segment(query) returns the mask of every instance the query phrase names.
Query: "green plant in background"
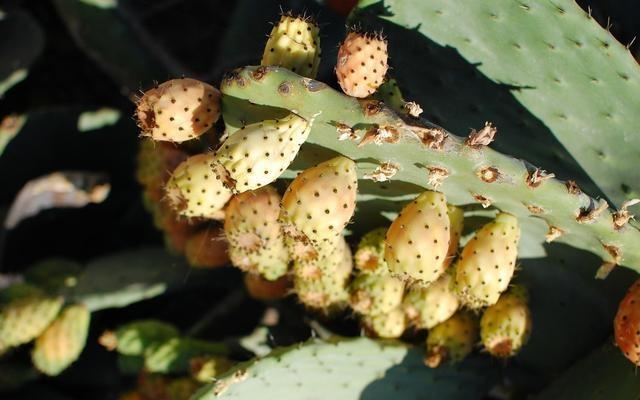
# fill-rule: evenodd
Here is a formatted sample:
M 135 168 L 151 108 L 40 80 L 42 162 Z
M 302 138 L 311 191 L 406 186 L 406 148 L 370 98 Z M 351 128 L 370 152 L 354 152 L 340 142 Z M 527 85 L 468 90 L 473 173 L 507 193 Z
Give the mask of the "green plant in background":
M 469 4 L 432 0 L 421 2 L 361 0 L 350 15 L 347 33 L 337 18 L 327 25 L 291 11 L 280 16 L 265 43 L 237 42 L 241 35 L 265 34 L 261 4 L 241 0 L 230 20 L 243 22 L 243 33 L 233 24 L 218 52 L 218 70 L 226 73 L 216 90 L 209 74 L 167 80 L 136 97 L 136 116 L 142 136 L 136 171 L 146 207 L 173 257 L 158 249 L 127 252 L 79 264 L 59 260 L 34 266 L 23 275 L 29 286 L 14 284 L 4 290 L 0 312 L 0 344 L 11 360 L 19 356 L 19 346 L 34 339 L 33 365 L 47 375 L 58 375 L 79 357 L 84 347 L 91 312 L 128 306 L 175 290 L 185 297 L 191 287 L 238 285 L 238 281 L 219 279 L 220 267 L 230 263 L 243 271 L 247 293 L 271 305 L 260 322 L 271 329 L 291 319 L 286 304 L 301 303 L 297 316 L 322 337 L 267 353 L 250 342 L 268 340 L 257 329 L 249 338 L 202 339 L 200 329 L 224 311 L 225 299 L 191 329 L 180 329 L 159 319 L 135 320 L 99 337 L 100 344 L 116 353 L 120 374 L 138 376 L 137 388 L 122 398 L 153 399 L 286 397 L 385 398 L 419 397 L 431 392 L 444 399 L 474 399 L 500 392 L 504 398 L 598 398 L 603 392 L 627 399 L 637 387 L 622 354 L 609 346 L 590 354 L 610 333 L 617 303 L 640 269 L 640 232 L 629 209 L 637 203 L 638 180 L 629 164 L 637 156 L 640 69 L 627 50 L 572 0 L 536 2 L 502 0 Z M 81 43 L 114 79 L 126 85 L 145 76 L 145 63 L 167 72 L 151 74 L 159 80 L 178 75 L 194 76 L 164 48 L 148 48 L 149 37 L 138 24 L 129 29 L 136 6 L 57 0 L 56 7 Z M 615 321 L 615 341 L 628 359 L 637 366 L 637 283 L 621 302 Z M 119 27 L 106 36 L 137 37 L 114 52 L 86 22 L 109 20 Z M 19 138 L 33 119 L 27 114 L 26 125 L 7 122 L 0 131 Z M 120 70 L 109 60 L 138 52 L 129 69 Z M 9 369 L 0 363 L 0 372 L 35 379 L 17 368 Z M 259 357 L 234 365 L 248 356 L 238 352 L 240 344 Z M 106 115 L 95 129 L 119 123 Z M 597 371 L 609 362 L 617 373 Z M 489 356 L 511 360 L 501 365 L 490 361 Z M 24 325 L 19 339 L 11 327 Z M 586 375 L 595 377 L 585 385 L 579 384 Z M 68 337 L 64 346 L 52 343 Z

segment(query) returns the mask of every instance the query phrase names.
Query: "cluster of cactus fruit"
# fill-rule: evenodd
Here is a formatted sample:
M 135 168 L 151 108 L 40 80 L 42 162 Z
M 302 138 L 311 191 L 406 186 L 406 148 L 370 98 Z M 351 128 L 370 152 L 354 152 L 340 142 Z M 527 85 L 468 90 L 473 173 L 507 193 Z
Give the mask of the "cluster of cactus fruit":
M 199 258 L 188 250 L 197 226 L 208 222 L 207 233 L 198 242 L 195 250 L 207 254 L 207 247 L 216 247 L 213 253 L 226 252 L 218 242 L 225 241 L 230 262 L 254 279 L 273 281 L 291 278 L 296 297 L 308 308 L 329 315 L 348 306 L 361 317 L 363 328 L 373 337 L 398 338 L 410 327 L 429 330 L 426 363 L 434 368 L 442 361 L 459 361 L 472 351 L 480 336 L 488 352 L 499 357 L 511 357 L 525 344 L 532 325 L 524 289 L 516 286 L 507 291 L 515 271 L 520 230 L 516 216 L 500 212 L 493 221 L 478 230 L 457 256 L 464 222 L 463 209 L 447 203 L 444 193 L 427 190 L 406 205 L 390 226 L 377 229 L 363 236 L 354 256 L 343 232 L 354 216 L 358 191 L 357 162 L 340 154 L 298 173 L 281 195 L 273 184 L 288 169 L 307 139 L 317 114 L 306 119 L 292 111 L 238 126 L 216 139 L 215 125 L 220 115 L 220 92 L 204 82 L 183 78 L 168 81 L 146 92 L 138 102 L 137 115 L 142 134 L 159 143 L 144 142 L 141 152 L 139 178 L 145 186 L 149 205 L 155 215 L 169 216 L 169 224 L 158 224 L 169 237 L 177 223 L 189 237 L 171 240 L 175 249 L 186 248 L 188 260 Z M 341 88 L 350 97 L 365 98 L 375 94 L 387 79 L 387 43 L 381 35 L 351 31 L 340 47 L 335 71 Z M 262 65 L 283 67 L 311 79 L 315 78 L 321 53 L 318 27 L 311 19 L 284 14 L 271 32 L 262 57 Z M 416 103 L 395 101 L 398 111 L 416 117 L 420 111 Z M 393 174 L 393 166 L 380 170 L 374 180 L 381 181 Z M 371 141 L 383 141 L 396 133 L 376 131 Z M 343 129 L 347 139 L 355 132 L 346 125 Z M 475 315 L 485 308 L 481 322 Z M 224 221 L 217 228 L 214 221 Z

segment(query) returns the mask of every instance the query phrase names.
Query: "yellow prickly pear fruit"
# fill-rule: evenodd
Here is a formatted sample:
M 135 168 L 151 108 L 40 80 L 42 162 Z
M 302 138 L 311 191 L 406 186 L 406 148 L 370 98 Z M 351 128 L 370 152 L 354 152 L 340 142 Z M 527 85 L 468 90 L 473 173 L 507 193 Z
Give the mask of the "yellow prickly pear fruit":
M 445 268 L 447 268 L 452 262 L 457 254 L 460 240 L 464 226 L 464 211 L 460 208 L 449 204 L 447 207 L 447 211 L 450 223 L 450 240 L 445 262 Z
M 384 274 L 388 274 L 388 267 L 384 258 L 385 239 L 387 228 L 377 228 L 365 234 L 361 239 L 354 257 L 355 263 L 355 267 L 360 271 L 364 273 Z
M 361 314 L 366 315 L 386 314 L 399 306 L 402 301 L 404 290 L 404 282 L 398 279 L 388 275 L 360 274 L 355 278 L 350 287 L 350 296 L 349 301 L 353 310 Z
M 367 97 L 376 91 L 379 86 L 383 84 L 388 67 L 387 60 L 388 56 L 387 49 L 387 42 L 380 35 L 354 32 L 350 32 L 339 48 L 337 62 L 335 70 L 341 88 L 347 95 L 360 98 Z
M 444 272 L 446 268 L 446 258 L 450 241 L 450 225 L 445 197 L 442 193 L 427 191 L 420 195 L 413 201 L 405 206 L 387 231 L 386 239 L 385 258 L 390 272 L 398 277 L 426 285 L 438 279 Z
M 85 346 L 89 328 L 90 318 L 90 311 L 83 305 L 73 305 L 64 309 L 58 318 L 36 339 L 34 348 L 32 352 L 32 361 L 35 367 L 46 375 L 54 376 L 60 373 L 75 361 L 77 360 Z
M 473 349 L 478 340 L 478 325 L 477 320 L 470 312 L 462 311 L 455 314 L 447 320 L 437 325 L 430 330 L 426 341 L 427 349 L 427 353 L 425 359 L 425 364 L 432 368 L 439 367 L 443 362 L 456 363 L 464 359 Z
M 366 328 L 376 336 L 382 338 L 397 338 L 402 335 L 406 328 L 406 321 L 404 313 L 400 307 L 398 307 L 387 313 L 381 314 L 368 315 L 364 317 L 363 322 Z
M 525 288 L 521 286 L 514 286 L 506 292 L 502 294 L 496 304 L 488 307 L 485 311 L 480 322 L 480 333 L 483 345 L 490 354 L 496 357 L 505 358 L 515 355 L 527 341 L 530 335 L 532 324 L 531 314 L 528 305 L 528 294 Z
M 295 17 L 291 15 L 282 15 L 279 22 L 275 24 L 267 41 L 262 58 L 261 65 L 266 66 L 281 66 L 306 77 L 312 78 L 316 77 L 321 55 L 319 31 L 319 27 L 311 18 Z
M 407 292 L 403 301 L 403 308 L 410 324 L 419 329 L 430 329 L 436 325 L 447 320 L 456 312 L 459 307 L 459 301 L 452 287 L 453 279 L 450 274 L 446 273 L 435 282 L 425 287 L 421 285 L 412 285 Z
M 506 213 L 499 213 L 493 221 L 485 225 L 475 233 L 474 237 L 467 243 L 460 256 L 455 268 L 455 283 L 459 296 L 467 306 L 474 309 L 492 305 L 496 303 L 501 293 L 506 290 L 514 274 L 518 243 L 520 235 L 520 231 L 516 217 Z
M 167 81 L 147 91 L 138 102 L 136 114 L 143 136 L 147 136 L 159 141 L 182 142 L 190 140 L 200 136 L 211 129 L 220 116 L 220 92 L 212 86 L 194 79 L 182 78 Z

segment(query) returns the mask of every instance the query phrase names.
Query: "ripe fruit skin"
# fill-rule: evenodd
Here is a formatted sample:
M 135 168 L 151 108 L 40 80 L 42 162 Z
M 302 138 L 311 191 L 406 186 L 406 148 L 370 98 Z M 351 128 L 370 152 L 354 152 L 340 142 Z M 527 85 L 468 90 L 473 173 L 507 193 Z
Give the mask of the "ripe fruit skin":
M 616 344 L 628 359 L 638 367 L 640 363 L 640 280 L 637 280 L 630 288 L 621 302 L 614 320 L 614 333 Z
M 180 78 L 167 81 L 152 89 L 148 90 L 138 102 L 136 114 L 143 136 L 147 136 L 159 141 L 182 142 L 198 137 L 212 128 L 220 115 L 220 92 L 214 87 L 203 82 L 188 78 Z
M 53 376 L 57 375 L 78 359 L 84 348 L 86 343 L 89 328 L 90 318 L 90 313 L 84 305 L 72 305 L 64 309 L 58 318 L 36 339 L 32 355 L 32 361 L 35 367 L 46 375 Z
M 284 276 L 274 281 L 270 281 L 262 277 L 261 275 L 253 273 L 246 273 L 244 276 L 244 281 L 247 291 L 252 298 L 263 301 L 271 301 L 283 298 L 288 294 L 291 288 L 291 282 L 288 276 Z
M 356 268 L 360 271 L 365 273 L 384 274 L 388 274 L 388 267 L 384 258 L 385 238 L 388 227 L 375 229 L 365 234 L 361 239 L 354 257 Z
M 406 328 L 406 322 L 404 313 L 401 308 L 397 307 L 387 313 L 382 314 L 368 315 L 364 317 L 363 322 L 366 328 L 370 330 L 375 336 L 382 338 L 397 338 L 402 335 Z
M 386 237 L 385 258 L 390 272 L 398 277 L 426 285 L 438 279 L 444 272 L 446 267 L 445 262 L 450 240 L 450 226 L 445 196 L 439 192 L 426 191 L 420 195 L 413 201 L 405 206 L 389 228 Z
M 444 362 L 449 362 L 454 364 L 464 359 L 473 349 L 478 340 L 478 325 L 477 320 L 470 312 L 462 311 L 455 314 L 447 320 L 437 325 L 430 330 L 426 341 L 427 349 L 427 353 L 425 359 L 425 364 L 432 368 L 438 367 Z
M 501 295 L 497 303 L 487 308 L 482 316 L 480 324 L 481 325 L 480 332 L 483 345 L 488 352 L 495 357 L 504 358 L 510 357 L 516 354 L 528 340 L 531 330 L 532 325 L 531 314 L 528 305 L 528 295 L 525 289 L 520 286 L 514 286 L 506 292 Z
M 9 347 L 18 346 L 32 340 L 42 333 L 58 314 L 63 304 L 63 297 L 47 297 L 37 289 L 27 285 L 21 285 L 13 290 L 10 288 L 6 290 L 8 299 L 6 303 L 0 306 L 0 343 L 2 343 L 2 347 Z
M 232 195 L 231 191 L 224 185 L 223 181 L 225 174 L 221 167 L 215 163 L 214 155 L 210 153 L 193 155 L 178 166 L 174 171 L 165 188 L 166 195 L 172 207 L 181 215 L 189 217 L 199 217 L 215 219 L 222 219 L 224 215 L 223 208 Z
M 512 215 L 500 212 L 493 221 L 485 225 L 475 233 L 474 237 L 469 241 L 463 250 L 456 264 L 456 288 L 461 299 L 468 307 L 475 309 L 491 305 L 496 303 L 501 293 L 506 290 L 514 273 L 517 254 L 517 249 L 520 232 L 517 219 Z
M 350 32 L 342 44 L 339 49 L 336 68 L 335 69 L 338 81 L 342 89 L 347 95 L 360 98 L 364 98 L 374 93 L 379 86 L 383 84 L 388 67 L 387 60 L 388 56 L 387 51 L 387 42 L 378 35 L 366 34 L 354 32 Z
M 435 282 L 425 287 L 421 285 L 412 285 L 407 292 L 403 301 L 403 308 L 409 323 L 419 329 L 430 329 L 438 324 L 447 320 L 456 312 L 459 307 L 459 301 L 452 287 L 453 278 L 450 274 L 446 273 Z
M 308 242 L 318 251 L 319 247 L 326 245 L 330 247 L 337 239 L 341 237 L 341 233 L 351 218 L 355 210 L 357 187 L 357 174 L 355 162 L 343 156 L 339 156 L 321 163 L 300 173 L 289 186 L 282 200 L 281 220 L 285 226 L 285 231 L 297 241 Z
M 232 198 L 226 210 L 224 229 L 229 244 L 230 258 L 235 266 L 250 273 L 257 273 L 269 280 L 274 280 L 279 278 L 287 272 L 290 260 L 289 253 L 285 245 L 281 225 L 278 219 L 280 212 L 280 196 L 272 186 L 266 186 L 261 188 L 236 195 Z
M 300 75 L 310 78 L 316 77 L 321 55 L 320 45 L 319 28 L 317 24 L 308 18 L 296 17 L 289 15 L 282 15 L 279 22 L 274 25 L 264 49 L 264 53 L 262 57 L 261 65 L 266 66 L 281 66 L 287 68 Z
M 359 274 L 350 286 L 350 304 L 354 311 L 364 315 L 373 315 L 389 313 L 401 304 L 404 291 L 404 282 L 396 278 L 389 276 L 366 274 Z
M 456 257 L 459 246 L 460 239 L 464 226 L 464 213 L 462 209 L 453 205 L 448 205 L 447 208 L 450 224 L 450 241 L 445 263 L 445 269 L 449 266 Z
M 188 262 L 192 267 L 201 268 L 214 268 L 221 267 L 229 263 L 228 248 L 224 233 L 222 229 L 218 227 L 212 227 L 204 229 L 188 238 L 185 248 L 185 255 Z
M 99 343 L 109 350 L 114 350 L 123 355 L 138 356 L 143 354 L 146 348 L 153 344 L 167 340 L 180 334 L 179 330 L 174 326 L 159 320 L 147 319 L 149 320 L 142 320 L 134 321 L 119 327 L 115 332 L 109 331 L 105 332 L 99 339 Z
M 224 141 L 216 152 L 216 161 L 224 167 L 229 177 L 228 185 L 237 193 L 253 190 L 269 184 L 277 179 L 291 163 L 296 156 L 301 146 L 306 140 L 310 132 L 312 122 L 292 113 L 282 119 L 274 120 L 267 120 L 248 125 L 235 132 Z

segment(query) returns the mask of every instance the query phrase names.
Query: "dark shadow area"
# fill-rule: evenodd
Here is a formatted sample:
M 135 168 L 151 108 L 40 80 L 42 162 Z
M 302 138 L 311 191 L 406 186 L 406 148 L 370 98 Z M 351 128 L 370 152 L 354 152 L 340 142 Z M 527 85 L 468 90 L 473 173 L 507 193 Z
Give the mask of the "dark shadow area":
M 399 86 L 407 100 L 417 101 L 424 110 L 423 117 L 460 136 L 466 136 L 471 129 L 478 129 L 490 120 L 498 129 L 496 140 L 490 146 L 503 153 L 523 159 L 554 173 L 561 179 L 574 179 L 588 193 L 594 196 L 602 195 L 600 191 L 584 171 L 545 125 L 520 104 L 511 92 L 526 89 L 495 82 L 485 76 L 472 64 L 459 54 L 455 48 L 441 46 L 414 29 L 408 29 L 381 18 L 391 14 L 382 1 L 361 10 L 357 15 L 357 20 L 367 29 L 382 30 L 391 44 L 389 48 L 391 75 L 397 79 Z M 409 51 L 411 58 L 406 59 Z

